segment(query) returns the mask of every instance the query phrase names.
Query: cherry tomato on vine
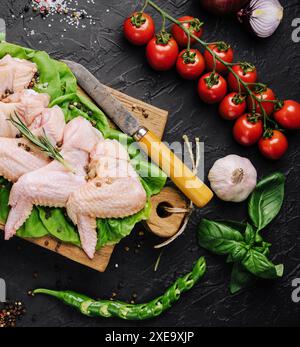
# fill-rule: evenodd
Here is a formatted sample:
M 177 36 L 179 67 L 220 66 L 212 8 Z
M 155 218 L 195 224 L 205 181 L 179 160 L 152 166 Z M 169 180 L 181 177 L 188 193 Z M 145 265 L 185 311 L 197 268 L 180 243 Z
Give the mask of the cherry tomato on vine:
M 234 56 L 232 48 L 227 44 L 224 42 L 217 42 L 219 43 L 207 45 L 218 57 L 219 57 L 224 61 L 230 63 L 234 62 L 233 61 L 233 56 Z M 213 56 L 207 49 L 204 54 L 204 56 L 206 64 L 207 69 L 211 71 L 214 70 L 214 65 L 215 65 Z M 222 63 L 220 61 L 216 60 L 216 67 L 215 71 L 219 73 L 223 73 L 227 71 L 227 67 Z
M 219 103 L 225 96 L 227 92 L 227 83 L 225 79 L 220 75 L 218 73 L 210 72 L 201 77 L 199 80 L 198 85 L 198 93 L 201 99 L 206 103 L 210 104 Z
M 126 19 L 124 23 L 123 30 L 125 36 L 128 41 L 135 45 L 146 45 L 151 39 L 155 34 L 155 25 L 153 20 L 151 16 L 145 13 L 138 12 L 134 12 L 130 17 Z
M 253 145 L 262 137 L 263 133 L 263 122 L 258 116 L 254 116 L 250 114 L 245 114 L 236 120 L 233 129 L 233 135 L 236 141 L 240 144 L 244 146 L 249 146 Z
M 233 70 L 243 82 L 248 83 L 255 83 L 257 80 L 257 72 L 255 66 L 249 63 L 245 62 L 233 66 L 232 68 Z M 232 91 L 239 92 L 239 84 L 235 76 L 232 72 L 229 72 L 228 77 L 228 82 L 229 86 Z M 245 88 L 242 84 L 241 87 L 241 92 L 246 92 Z
M 194 49 L 189 49 L 191 50 L 185 50 L 181 51 L 179 55 L 177 60 L 176 67 L 177 71 L 182 78 L 189 80 L 198 79 L 196 78 L 200 77 L 205 69 L 205 63 L 204 59 L 202 55 L 198 50 Z
M 300 129 L 300 103 L 297 102 L 292 100 L 287 100 L 283 101 L 279 101 L 275 106 L 275 110 L 274 117 L 277 122 L 283 127 L 286 129 Z
M 221 117 L 227 120 L 234 120 L 241 116 L 245 113 L 247 105 L 245 99 L 245 97 L 234 92 L 229 94 L 222 100 L 222 101 L 219 106 L 219 113 Z
M 281 132 L 277 130 L 267 130 L 264 136 L 259 140 L 258 145 L 260 151 L 265 157 L 269 159 L 276 160 L 280 159 L 286 152 L 288 149 L 288 141 L 285 135 Z
M 154 69 L 158 71 L 165 71 L 171 69 L 175 65 L 178 55 L 179 50 L 176 41 L 172 38 L 170 34 L 165 32 L 161 32 L 151 39 L 147 45 L 146 50 L 146 57 L 150 66 Z
M 275 105 L 274 101 L 276 101 L 276 97 L 274 93 L 271 89 L 266 87 L 267 86 L 262 85 L 257 87 L 254 92 L 255 93 L 253 94 L 263 102 L 261 104 L 267 115 L 270 116 L 272 115 L 274 111 Z M 254 109 L 256 113 L 262 114 L 262 111 L 260 106 L 258 102 L 254 100 L 254 106 L 253 103 L 252 99 L 249 95 L 247 102 L 248 100 L 248 106 L 251 111 Z M 273 102 L 271 102 L 263 101 L 265 100 L 269 100 Z
M 195 18 L 191 16 L 185 16 L 178 18 L 178 21 L 182 22 L 182 24 L 185 28 L 189 30 L 190 33 L 198 37 L 199 39 L 203 34 L 203 29 L 202 27 L 204 23 L 202 22 L 197 18 Z M 179 46 L 183 47 L 187 47 L 188 45 L 188 37 L 184 30 L 180 28 L 176 23 L 172 27 L 172 34 L 174 38 L 177 42 Z M 190 43 L 191 45 L 195 43 L 195 39 L 191 37 Z

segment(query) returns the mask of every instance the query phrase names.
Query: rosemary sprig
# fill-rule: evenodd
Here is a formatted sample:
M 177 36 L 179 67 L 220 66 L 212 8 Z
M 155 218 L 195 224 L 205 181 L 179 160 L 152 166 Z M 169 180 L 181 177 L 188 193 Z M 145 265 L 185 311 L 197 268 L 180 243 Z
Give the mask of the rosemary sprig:
M 52 145 L 52 144 L 46 135 L 44 128 L 43 131 L 44 136 L 36 137 L 31 131 L 15 112 L 15 115 L 16 119 L 13 117 L 11 115 L 9 121 L 19 130 L 21 134 L 25 137 L 32 143 L 38 147 L 39 147 L 41 151 L 46 153 L 49 157 L 59 162 L 60 163 L 70 171 L 74 173 L 75 173 L 75 171 L 70 164 L 67 163 L 59 151 L 57 147 Z

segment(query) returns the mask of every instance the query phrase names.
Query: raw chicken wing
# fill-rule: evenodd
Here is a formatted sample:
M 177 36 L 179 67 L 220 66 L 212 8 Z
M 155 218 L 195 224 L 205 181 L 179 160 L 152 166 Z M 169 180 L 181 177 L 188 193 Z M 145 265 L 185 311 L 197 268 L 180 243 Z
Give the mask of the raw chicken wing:
M 0 137 L 2 137 L 15 138 L 16 136 L 19 132 L 15 127 L 9 120 L 10 116 L 14 116 L 16 114 L 24 121 L 25 110 L 21 103 L 12 103 L 8 104 L 6 103 L 0 102 Z
M 147 199 L 146 194 L 137 174 L 130 163 L 128 154 L 123 146 L 118 142 L 114 140 L 105 140 L 98 143 L 91 155 L 91 161 L 89 169 L 89 177 L 91 180 L 72 193 L 67 204 L 67 211 L 69 216 L 78 227 L 79 232 L 83 249 L 91 259 L 95 252 L 97 242 L 96 223 L 96 218 L 122 218 L 136 213 L 144 207 Z
M 36 117 L 37 117 L 48 107 L 50 100 L 50 96 L 45 93 L 38 93 L 31 89 L 26 89 L 21 92 L 10 95 L 2 101 L 8 103 L 16 103 L 21 105 L 24 110 L 25 122 L 28 126 L 32 124 Z
M 0 60 L 0 75 L 5 74 L 10 77 L 12 73 L 13 78 L 12 85 L 5 86 L 5 90 L 9 90 L 11 92 L 19 92 L 28 87 L 34 76 L 38 70 L 36 64 L 26 60 L 16 58 L 12 58 L 10 55 L 6 55 L 5 57 Z
M 0 64 L 0 100 L 5 97 L 9 94 L 13 92 L 13 83 L 14 75 L 13 70 L 11 67 L 7 66 L 1 66 Z
M 38 137 L 46 135 L 52 144 L 55 145 L 58 143 L 62 143 L 64 133 L 65 125 L 66 125 L 65 120 L 64 114 L 60 107 L 54 106 L 55 107 L 44 109 L 41 115 L 36 118 L 30 127 L 30 129 L 34 135 Z
M 0 138 L 0 176 L 4 177 L 8 180 L 12 182 L 16 182 L 21 176 L 31 171 L 35 170 L 44 166 L 49 163 L 49 158 L 48 158 L 26 140 L 24 139 Z
M 0 137 L 0 176 L 3 176 L 10 181 L 15 182 L 21 176 L 27 173 L 42 167 L 49 163 L 49 158 L 38 148 L 32 144 L 25 138 L 8 138 Z M 57 106 L 50 109 L 45 109 L 41 116 L 38 117 L 32 126 L 32 132 L 37 136 L 46 135 L 53 145 L 57 143 L 61 143 L 63 139 L 63 134 L 65 126 L 65 119 L 62 110 Z M 1 116 L 0 118 L 0 126 L 2 126 L 0 133 L 3 135 L 1 131 L 5 131 L 7 137 L 10 130 L 10 136 L 19 131 L 8 121 L 1 123 Z M 9 106 L 14 104 L 3 104 Z
M 10 195 L 9 203 L 11 208 L 5 227 L 5 239 L 11 238 L 27 219 L 32 211 L 33 205 L 37 205 L 55 207 L 65 207 L 68 199 L 71 193 L 85 183 L 86 171 L 89 159 L 89 154 L 84 148 L 87 146 L 94 147 L 99 140 L 99 136 L 91 137 L 92 130 L 92 126 L 88 121 L 78 117 L 73 120 L 66 126 L 67 131 L 72 128 L 77 129 L 80 125 L 80 132 L 77 132 L 78 138 L 74 137 L 73 140 L 76 145 L 72 147 L 68 141 L 68 137 L 64 138 L 64 143 L 61 153 L 70 166 L 75 170 L 71 172 L 67 168 L 58 162 L 54 161 L 42 168 L 23 175 L 13 186 Z

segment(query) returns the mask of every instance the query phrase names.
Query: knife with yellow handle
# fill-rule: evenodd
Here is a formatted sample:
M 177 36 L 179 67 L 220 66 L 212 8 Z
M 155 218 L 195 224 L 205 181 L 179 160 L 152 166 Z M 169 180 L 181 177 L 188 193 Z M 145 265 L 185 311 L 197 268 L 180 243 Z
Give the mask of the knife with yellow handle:
M 64 60 L 63 62 L 67 64 L 77 79 L 78 83 L 87 93 L 101 108 L 109 117 L 122 131 L 135 139 L 139 143 L 141 147 L 156 164 L 170 177 L 173 182 L 181 191 L 189 199 L 198 207 L 203 207 L 212 199 L 213 195 L 212 191 L 178 158 L 175 154 L 150 131 L 140 124 L 138 120 L 116 99 L 104 85 L 97 80 L 97 78 L 82 65 L 71 61 Z

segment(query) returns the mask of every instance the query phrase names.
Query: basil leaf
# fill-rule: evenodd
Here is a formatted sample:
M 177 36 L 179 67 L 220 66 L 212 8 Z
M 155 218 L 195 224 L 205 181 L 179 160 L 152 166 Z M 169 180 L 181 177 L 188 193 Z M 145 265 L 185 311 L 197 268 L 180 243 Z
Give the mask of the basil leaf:
M 249 245 L 253 245 L 253 244 L 255 241 L 256 233 L 252 225 L 248 223 L 245 231 L 245 242 Z
M 225 223 L 212 221 L 206 219 L 202 219 L 198 231 L 198 238 L 200 246 L 217 254 L 222 255 L 232 254 L 236 248 L 245 245 L 243 235 L 237 230 L 229 226 Z
M 261 246 L 257 246 L 253 247 L 253 249 L 261 253 L 267 257 L 269 256 L 270 252 L 270 247 L 273 246 L 269 243 L 263 241 L 261 244 Z
M 242 262 L 242 263 L 247 270 L 254 275 L 265 279 L 272 279 L 283 276 L 283 266 L 282 264 L 278 265 L 275 266 L 272 262 L 268 260 L 266 256 L 257 251 L 253 249 L 250 249 L 245 257 Z
M 283 174 L 278 172 L 264 178 L 258 183 L 255 189 L 251 195 L 248 205 L 248 212 L 253 224 L 257 227 L 258 231 L 265 227 L 276 217 L 280 210 L 283 202 L 284 194 L 284 186 L 285 178 Z
M 243 289 L 250 286 L 255 282 L 255 278 L 251 273 L 246 270 L 244 266 L 239 263 L 235 263 L 232 270 L 230 284 L 230 294 L 234 294 Z
M 230 258 L 232 262 L 240 262 L 243 260 L 247 253 L 249 249 L 245 243 L 241 243 L 237 245 L 236 246 L 231 252 L 230 257 Z
M 263 241 L 263 239 L 259 233 L 260 232 L 256 232 L 255 241 L 257 244 L 264 242 Z
M 244 233 L 247 226 L 247 224 L 245 223 L 229 220 L 229 221 L 224 220 L 220 220 L 217 222 L 221 223 L 226 226 L 236 230 L 243 234 Z

